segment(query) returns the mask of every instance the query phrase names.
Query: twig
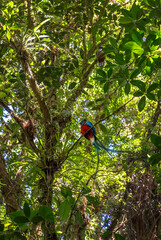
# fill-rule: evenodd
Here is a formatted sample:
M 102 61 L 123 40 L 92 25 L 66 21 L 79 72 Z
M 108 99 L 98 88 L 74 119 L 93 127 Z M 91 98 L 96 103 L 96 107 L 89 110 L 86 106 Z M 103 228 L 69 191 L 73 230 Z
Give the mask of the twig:
M 130 219 L 127 219 L 115 229 L 114 229 L 112 233 L 118 232 L 117 231 L 121 228 L 122 228 L 125 223 L 126 223 L 134 217 L 136 216 L 136 212 Z

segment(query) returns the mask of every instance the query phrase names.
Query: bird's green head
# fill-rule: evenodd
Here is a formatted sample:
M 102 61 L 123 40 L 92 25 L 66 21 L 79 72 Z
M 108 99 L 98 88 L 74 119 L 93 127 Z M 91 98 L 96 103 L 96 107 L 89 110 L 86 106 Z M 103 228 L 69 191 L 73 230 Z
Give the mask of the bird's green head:
M 80 123 L 81 127 L 84 123 L 85 121 L 86 123 L 86 119 L 83 119 Z

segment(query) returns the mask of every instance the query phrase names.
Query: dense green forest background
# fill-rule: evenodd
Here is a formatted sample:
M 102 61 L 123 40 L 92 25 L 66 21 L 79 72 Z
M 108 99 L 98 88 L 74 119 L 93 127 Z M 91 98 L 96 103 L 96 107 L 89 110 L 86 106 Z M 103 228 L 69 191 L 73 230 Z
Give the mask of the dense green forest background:
M 161 168 L 160 164 L 161 156 L 160 116 L 161 112 L 161 0 L 99 0 L 37 0 L 15 1 L 1 0 L 0 5 L 0 239 L 45 240 L 61 239 L 65 240 L 106 240 L 110 239 L 121 240 L 152 240 L 161 239 Z M 96 129 L 98 138 L 109 148 L 128 152 L 114 154 L 100 151 L 100 161 L 98 171 L 95 175 L 97 164 L 97 155 L 95 149 L 80 133 L 80 121 L 85 118 L 92 122 Z M 99 67 L 96 52 L 101 45 L 103 49 L 102 56 L 106 56 L 104 67 Z

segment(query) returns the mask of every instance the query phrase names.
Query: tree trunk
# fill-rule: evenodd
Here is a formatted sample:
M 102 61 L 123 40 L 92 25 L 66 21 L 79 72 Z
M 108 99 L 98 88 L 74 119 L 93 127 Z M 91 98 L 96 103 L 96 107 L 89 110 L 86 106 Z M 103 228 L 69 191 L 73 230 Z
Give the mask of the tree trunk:
M 17 198 L 18 200 L 21 193 L 21 191 L 20 187 L 15 180 L 12 180 L 7 172 L 6 168 L 5 161 L 2 154 L 0 152 L 0 174 L 1 188 L 3 197 L 6 204 L 6 213 L 8 214 L 12 212 L 17 211 L 19 206 L 18 203 Z

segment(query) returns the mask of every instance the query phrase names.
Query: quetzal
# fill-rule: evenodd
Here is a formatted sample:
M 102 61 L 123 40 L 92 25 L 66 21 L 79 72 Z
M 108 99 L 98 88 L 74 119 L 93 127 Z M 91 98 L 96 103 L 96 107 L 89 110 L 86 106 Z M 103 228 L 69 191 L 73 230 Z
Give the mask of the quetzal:
M 97 174 L 99 163 L 99 150 L 102 149 L 103 149 L 108 152 L 112 152 L 119 153 L 125 152 L 127 151 L 114 150 L 106 148 L 103 144 L 96 136 L 96 131 L 94 127 L 93 128 L 93 124 L 85 119 L 80 122 L 81 126 L 81 132 L 85 137 L 86 139 L 90 140 L 92 146 L 94 143 L 95 149 L 96 147 L 98 161 L 97 162 L 97 168 L 96 172 Z
M 96 55 L 97 56 L 99 63 L 99 67 L 104 66 L 105 62 L 104 59 L 105 61 L 105 57 L 103 56 L 101 56 L 103 52 L 103 47 L 102 46 L 97 50 Z

